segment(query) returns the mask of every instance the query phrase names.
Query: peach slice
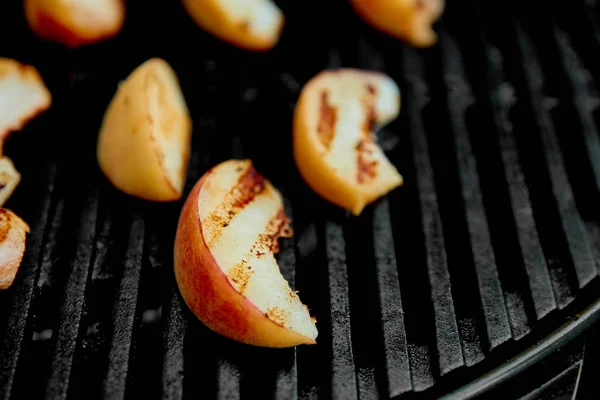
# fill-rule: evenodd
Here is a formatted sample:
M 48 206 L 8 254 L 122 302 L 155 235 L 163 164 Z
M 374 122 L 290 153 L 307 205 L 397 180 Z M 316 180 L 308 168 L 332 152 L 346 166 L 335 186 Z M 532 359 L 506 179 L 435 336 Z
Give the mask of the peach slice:
M 7 201 L 14 191 L 20 182 L 21 177 L 20 173 L 16 170 L 12 161 L 7 157 L 0 157 L 0 208 Z
M 444 0 L 351 0 L 354 9 L 368 24 L 390 35 L 406 41 L 412 45 L 419 47 L 427 47 L 436 43 L 438 37 L 432 28 L 432 24 L 437 20 L 444 10 Z
M 266 51 L 277 45 L 284 23 L 284 15 L 272 0 L 182 0 L 188 13 L 197 24 L 211 34 L 231 44 L 247 50 L 258 51 Z
M 391 78 L 383 74 L 352 69 L 341 69 L 322 72 L 310 80 L 303 88 L 295 109 L 293 127 L 293 153 L 298 168 L 303 178 L 314 191 L 331 202 L 359 215 L 365 206 L 402 184 L 404 180 L 376 143 L 374 129 L 386 124 L 398 116 L 400 105 L 399 89 Z
M 12 131 L 20 130 L 27 122 L 38 114 L 47 109 L 51 104 L 51 95 L 37 70 L 32 66 L 25 65 L 15 60 L 4 58 L 0 58 L 0 155 L 2 155 L 2 147 L 4 142 Z
M 17 272 L 23 257 L 26 245 L 26 234 L 30 232 L 29 226 L 19 217 L 11 211 L 7 209 L 0 208 L 0 289 L 6 289 L 10 287 L 15 278 Z
M 144 199 L 154 201 L 173 201 L 181 198 L 190 154 L 192 124 L 188 109 L 176 74 L 166 61 L 155 58 L 147 61 L 133 71 L 125 81 L 121 83 L 105 114 L 98 138 L 97 157 L 101 169 L 112 184 L 125 193 Z
M 292 236 L 288 217 L 284 214 L 281 194 L 265 178 L 256 171 L 250 160 L 231 160 L 222 163 L 208 171 L 197 183 L 187 198 L 179 219 L 174 248 L 175 274 L 180 291 L 187 305 L 202 322 L 217 333 L 244 343 L 267 347 L 287 347 L 302 344 L 314 344 L 317 334 L 315 323 L 305 306 L 280 273 L 274 254 L 279 251 L 278 238 Z
M 122 0 L 24 0 L 25 15 L 31 29 L 40 37 L 44 39 L 61 43 L 68 47 L 73 48 L 98 42 L 116 36 L 123 26 L 125 15 L 125 7 Z

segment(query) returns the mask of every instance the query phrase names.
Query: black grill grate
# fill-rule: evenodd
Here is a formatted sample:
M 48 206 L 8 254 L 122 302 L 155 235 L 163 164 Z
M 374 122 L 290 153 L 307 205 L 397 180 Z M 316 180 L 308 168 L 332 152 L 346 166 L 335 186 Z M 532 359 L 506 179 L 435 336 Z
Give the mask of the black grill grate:
M 596 301 L 600 252 L 600 217 L 597 210 L 600 189 L 599 80 L 600 25 L 596 22 L 599 11 L 578 0 L 565 5 L 534 1 L 527 4 L 449 0 L 443 20 L 438 24 L 439 46 L 417 51 L 367 28 L 344 1 L 280 1 L 288 19 L 281 45 L 269 54 L 244 54 L 202 33 L 186 16 L 178 2 L 129 0 L 127 26 L 118 40 L 71 52 L 36 40 L 25 26 L 20 1 L 1 2 L 0 13 L 10 21 L 0 25 L 0 54 L 38 66 L 54 96 L 53 108 L 11 138 L 6 151 L 23 175 L 23 182 L 9 205 L 32 225 L 26 255 L 14 286 L 0 294 L 0 398 L 35 398 L 239 398 L 362 399 L 443 395 L 495 368 L 554 331 L 569 318 Z M 283 243 L 278 263 L 319 321 L 319 345 L 280 350 L 250 348 L 216 336 L 196 320 L 182 303 L 172 275 L 172 244 L 181 204 L 148 204 L 115 192 L 99 173 L 94 156 L 96 135 L 104 111 L 118 83 L 138 64 L 153 56 L 165 57 L 177 71 L 195 122 L 194 142 L 187 189 L 211 166 L 230 157 L 252 157 L 258 168 L 283 192 L 296 235 Z M 292 110 L 302 85 L 321 69 L 342 66 L 385 71 L 400 84 L 403 95 L 402 116 L 379 133 L 380 143 L 405 177 L 406 185 L 354 218 L 320 200 L 301 182 L 290 155 Z

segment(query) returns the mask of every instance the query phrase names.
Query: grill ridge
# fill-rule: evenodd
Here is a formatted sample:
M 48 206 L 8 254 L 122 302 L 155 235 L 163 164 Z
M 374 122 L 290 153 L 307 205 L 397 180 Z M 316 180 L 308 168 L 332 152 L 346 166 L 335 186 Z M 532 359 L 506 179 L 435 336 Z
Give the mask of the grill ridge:
M 345 250 L 345 243 L 341 226 L 337 222 L 325 221 L 324 226 L 324 234 L 326 250 L 326 256 L 328 271 L 328 280 L 330 300 L 331 321 L 332 358 L 334 366 L 332 372 L 332 399 L 358 399 L 356 376 L 352 347 L 348 280 Z
M 132 218 L 128 249 L 124 259 L 122 276 L 114 306 L 114 317 L 112 325 L 112 334 L 108 357 L 108 368 L 103 385 L 102 397 L 115 399 L 124 398 L 128 376 L 128 368 L 133 338 L 134 324 L 136 317 L 139 284 L 142 266 L 142 258 L 144 247 L 145 224 L 142 216 L 135 213 Z
M 184 341 L 187 324 L 187 319 L 183 316 L 182 303 L 175 283 L 172 283 L 172 287 L 169 299 L 168 307 L 165 311 L 166 315 L 163 332 L 163 367 L 161 387 L 162 395 L 162 399 L 170 399 L 174 400 L 183 398 L 184 349 Z
M 384 346 L 388 387 L 390 397 L 394 397 L 412 390 L 413 388 L 411 380 L 406 334 L 404 320 L 404 311 L 402 305 L 396 257 L 394 250 L 392 227 L 390 221 L 390 213 L 388 201 L 384 199 L 374 211 L 373 226 L 373 235 L 375 266 L 377 274 L 377 282 L 379 290 L 379 296 Z

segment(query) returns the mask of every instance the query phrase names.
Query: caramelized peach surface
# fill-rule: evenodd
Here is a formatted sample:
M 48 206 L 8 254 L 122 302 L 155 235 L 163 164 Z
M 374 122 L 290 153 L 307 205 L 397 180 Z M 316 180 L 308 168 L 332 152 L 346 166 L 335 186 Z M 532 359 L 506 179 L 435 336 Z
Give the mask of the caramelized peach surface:
M 230 160 L 216 166 L 203 176 L 188 196 L 180 217 L 175 244 L 175 273 L 181 293 L 187 304 L 200 320 L 213 330 L 234 340 L 259 346 L 282 347 L 315 343 L 317 332 L 314 321 L 296 293 L 291 289 L 279 270 L 275 257 L 279 249 L 278 238 L 292 236 L 288 217 L 284 214 L 281 194 L 257 171 L 249 160 Z
M 134 70 L 125 81 L 121 83 L 105 114 L 98 139 L 97 156 L 101 169 L 114 186 L 126 193 L 144 199 L 154 201 L 173 201 L 179 199 L 182 195 L 190 152 L 192 123 L 186 103 L 180 88 L 178 78 L 168 63 L 161 59 L 154 58 L 147 61 Z
M 382 74 L 351 69 L 323 71 L 308 82 L 303 89 L 295 109 L 294 119 L 293 148 L 296 164 L 305 181 L 322 197 L 358 215 L 365 206 L 403 183 L 401 176 L 387 158 L 376 142 L 374 130 L 394 119 L 399 114 L 400 102 L 399 89 L 392 79 Z

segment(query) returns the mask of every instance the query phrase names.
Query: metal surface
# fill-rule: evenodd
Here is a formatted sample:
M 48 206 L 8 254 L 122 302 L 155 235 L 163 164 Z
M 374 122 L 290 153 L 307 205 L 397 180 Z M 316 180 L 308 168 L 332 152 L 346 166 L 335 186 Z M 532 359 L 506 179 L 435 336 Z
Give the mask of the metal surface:
M 488 393 L 502 385 L 508 398 L 526 395 L 506 386 L 511 378 L 579 335 L 598 315 L 600 223 L 597 207 L 600 191 L 600 152 L 598 94 L 600 35 L 595 13 L 581 0 L 559 7 L 553 3 L 448 1 L 446 13 L 438 25 L 439 45 L 427 50 L 412 49 L 367 27 L 344 1 L 279 1 L 286 14 L 286 30 L 279 46 L 270 53 L 251 54 L 238 51 L 202 32 L 189 20 L 178 1 L 127 1 L 128 21 L 119 39 L 73 51 L 37 40 L 25 25 L 19 0 L 1 1 L 0 54 L 37 66 L 54 96 L 52 109 L 12 136 L 5 149 L 23 175 L 22 184 L 8 205 L 32 226 L 26 255 L 13 287 L 0 293 L 0 398 L 212 398 L 341 399 L 462 397 Z M 283 242 L 278 263 L 318 320 L 318 345 L 279 350 L 252 348 L 220 338 L 202 325 L 183 304 L 173 278 L 172 247 L 181 202 L 156 205 L 131 198 L 114 190 L 98 170 L 95 155 L 96 136 L 105 109 L 119 82 L 136 66 L 152 56 L 163 57 L 176 69 L 194 121 L 193 147 L 186 192 L 209 167 L 229 158 L 249 157 L 283 194 L 296 236 Z M 384 71 L 399 83 L 404 101 L 400 118 L 378 133 L 381 145 L 405 178 L 405 185 L 354 218 L 320 199 L 300 180 L 291 156 L 291 115 L 302 84 L 323 69 L 342 66 Z

